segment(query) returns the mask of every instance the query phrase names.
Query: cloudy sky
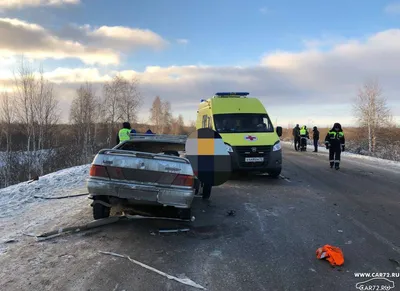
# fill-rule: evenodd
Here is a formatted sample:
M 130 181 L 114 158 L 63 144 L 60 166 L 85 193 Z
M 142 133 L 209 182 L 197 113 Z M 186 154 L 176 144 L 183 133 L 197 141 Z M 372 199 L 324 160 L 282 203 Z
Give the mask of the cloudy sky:
M 273 122 L 286 127 L 290 123 L 326 126 L 338 121 L 346 125 L 353 123 L 351 104 L 359 88 L 367 79 L 378 78 L 394 115 L 400 123 L 400 2 L 355 0 L 351 1 L 283 0 L 279 1 L 199 0 L 35 0 L 0 0 L 0 89 L 6 90 L 18 57 L 23 54 L 38 64 L 42 64 L 48 78 L 57 84 L 57 91 L 65 109 L 64 117 L 68 117 L 68 106 L 76 88 L 81 82 L 90 81 L 100 84 L 118 73 L 128 77 L 139 76 L 145 101 L 141 117 L 147 116 L 149 107 L 156 94 L 171 102 L 175 114 L 182 113 L 186 120 L 194 120 L 199 100 L 220 91 L 246 91 L 261 99 L 269 112 Z

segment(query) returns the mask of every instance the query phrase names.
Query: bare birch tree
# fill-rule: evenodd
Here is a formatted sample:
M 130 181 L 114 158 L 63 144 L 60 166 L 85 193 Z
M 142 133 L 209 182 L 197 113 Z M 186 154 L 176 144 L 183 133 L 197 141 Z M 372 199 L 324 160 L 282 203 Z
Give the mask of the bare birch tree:
M 172 124 L 173 120 L 173 118 L 171 110 L 171 105 L 169 101 L 163 101 L 162 104 L 162 133 L 167 133 L 171 131 Z
M 178 135 L 183 133 L 184 129 L 184 120 L 182 115 L 180 115 L 176 118 L 174 118 L 172 125 L 172 134 Z
M 189 120 L 188 131 L 189 129 L 189 134 L 190 134 L 196 130 L 196 121 L 192 120 L 190 122 Z
M 118 104 L 118 108 L 121 118 L 125 121 L 131 122 L 132 123 L 136 123 L 138 118 L 138 111 L 142 103 L 141 95 L 139 89 L 139 81 L 136 77 L 129 81 L 123 78 L 117 76 L 116 79 L 118 81 L 114 83 L 119 87 L 118 94 L 119 92 Z
M 164 101 L 158 96 L 156 96 L 154 100 L 150 109 L 150 123 L 152 123 L 155 127 L 156 132 L 159 133 L 163 134 L 171 131 L 172 129 L 174 119 L 173 118 L 171 109 L 171 105 L 169 101 Z
M 35 79 L 34 74 L 32 70 L 25 62 L 24 58 L 22 56 L 18 70 L 18 71 L 14 76 L 16 92 L 15 96 L 17 112 L 16 112 L 23 127 L 23 130 L 25 133 L 27 141 L 26 148 L 27 153 L 26 154 L 27 157 L 25 161 L 26 162 L 27 172 L 25 175 L 25 178 L 29 178 L 29 176 L 32 172 L 33 166 L 33 153 L 36 149 L 35 146 L 36 128 L 34 117 L 34 112 L 33 108 L 35 91 Z
M 96 106 L 98 102 L 91 84 L 87 82 L 85 85 L 81 85 L 77 90 L 76 95 L 72 102 L 70 112 L 70 118 L 71 122 L 75 125 L 76 141 L 77 146 L 82 150 L 79 161 L 81 163 L 88 163 L 93 153 L 94 135 L 94 129 Z
M 389 125 L 392 119 L 391 113 L 389 107 L 387 106 L 387 102 L 382 93 L 382 89 L 377 80 L 365 82 L 362 88 L 360 88 L 355 102 L 353 106 L 354 112 L 360 126 L 367 128 L 368 138 L 368 148 L 369 152 L 376 152 L 377 133 L 378 129 Z
M 162 133 L 163 125 L 163 105 L 160 97 L 158 96 L 156 96 L 152 104 L 152 106 L 150 109 L 150 121 L 155 127 L 155 131 L 158 133 Z
M 1 97 L 0 124 L 1 122 L 1 133 L 5 136 L 6 146 L 6 150 L 1 158 L 0 163 L 5 164 L 1 168 L 1 174 L 3 182 L 1 187 L 9 187 L 12 183 L 12 178 L 11 174 L 12 166 L 12 126 L 15 120 L 15 108 L 13 102 L 8 93 L 4 93 Z
M 103 105 L 105 120 L 108 126 L 108 145 L 111 146 L 112 136 L 113 130 L 115 130 L 117 122 L 122 122 L 126 121 L 133 123 L 137 121 L 139 108 L 142 104 L 142 99 L 139 87 L 139 81 L 136 77 L 129 80 L 117 74 L 110 82 L 106 82 L 103 87 L 103 94 L 104 98 Z
M 115 130 L 116 124 L 122 117 L 119 113 L 119 78 L 114 78 L 113 80 L 104 84 L 103 89 L 103 94 L 104 98 L 103 101 L 103 105 L 105 116 L 104 115 L 106 124 L 107 122 L 109 140 L 108 138 L 108 146 L 111 146 L 111 140 L 112 142 L 111 136 L 113 136 L 113 131 Z
M 46 160 L 51 154 L 52 148 L 54 144 L 51 142 L 54 134 L 54 128 L 59 121 L 60 113 L 58 109 L 58 101 L 54 93 L 53 84 L 46 80 L 45 79 L 41 68 L 39 77 L 36 81 L 36 87 L 37 91 L 34 97 L 33 103 L 34 117 L 35 121 L 38 125 L 37 130 L 37 140 L 35 141 L 37 150 L 36 167 L 39 175 L 43 175 L 44 171 L 43 167 Z M 45 154 L 44 149 L 48 149 L 48 154 Z
M 93 139 L 92 152 L 95 152 L 98 144 L 98 138 L 100 129 L 103 121 L 104 111 L 105 110 L 101 103 L 101 101 L 99 97 L 95 97 L 96 103 L 94 108 L 93 117 L 94 126 L 93 133 Z M 107 139 L 107 143 L 108 145 L 108 141 Z

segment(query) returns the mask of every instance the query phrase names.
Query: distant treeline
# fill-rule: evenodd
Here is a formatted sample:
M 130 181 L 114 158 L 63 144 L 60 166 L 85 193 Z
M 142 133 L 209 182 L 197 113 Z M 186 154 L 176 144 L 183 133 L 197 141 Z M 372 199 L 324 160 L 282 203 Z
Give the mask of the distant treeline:
M 65 124 L 58 124 L 52 125 L 48 138 L 43 143 L 43 148 L 35 151 L 27 151 L 28 138 L 23 131 L 23 126 L 20 124 L 11 124 L 9 138 L 12 142 L 12 151 L 7 151 L 6 136 L 0 135 L 0 188 L 12 185 L 21 182 L 26 181 L 37 175 L 42 175 L 70 167 L 86 164 L 91 162 L 94 156 L 100 149 L 113 147 L 116 142 L 116 136 L 120 127 L 116 126 L 112 131 L 111 136 L 109 133 L 109 124 L 92 124 L 90 131 L 94 133 L 91 142 L 87 144 L 88 148 L 84 149 L 77 134 L 80 130 L 77 125 Z M 189 134 L 195 130 L 193 127 L 181 126 L 175 126 L 164 129 L 164 134 Z M 132 124 L 132 127 L 138 132 L 144 133 L 148 128 L 157 133 L 156 126 L 144 124 Z
M 35 72 L 22 60 L 14 79 L 9 81 L 13 84 L 13 91 L 0 93 L 0 187 L 4 187 L 61 169 L 91 162 L 94 155 L 102 148 L 109 148 L 115 145 L 117 133 L 124 121 L 129 121 L 138 132 L 145 132 L 149 127 L 153 132 L 160 133 L 184 134 L 190 131 L 185 127 L 182 115 L 173 116 L 170 103 L 156 96 L 148 115 L 148 121 L 151 125 L 138 124 L 138 113 L 141 109 L 143 98 L 139 86 L 139 80 L 135 78 L 129 79 L 118 75 L 103 84 L 101 90 L 96 91 L 91 83 L 87 82 L 79 87 L 76 91 L 71 104 L 68 124 L 60 124 L 60 112 L 65 109 L 60 106 L 59 93 L 53 83 L 45 79 L 43 71 Z

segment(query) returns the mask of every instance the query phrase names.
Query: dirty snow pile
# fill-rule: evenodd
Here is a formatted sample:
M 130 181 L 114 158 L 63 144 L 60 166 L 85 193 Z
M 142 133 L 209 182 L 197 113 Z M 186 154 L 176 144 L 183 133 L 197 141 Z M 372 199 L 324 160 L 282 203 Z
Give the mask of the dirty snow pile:
M 10 186 L 6 188 L 0 189 L 0 218 L 11 217 L 17 215 L 23 211 L 25 207 L 41 203 L 46 200 L 36 198 L 33 196 L 48 197 L 52 197 L 77 194 L 88 192 L 85 187 L 89 172 L 90 164 L 87 164 L 62 170 L 39 177 L 39 181 L 34 181 L 30 183 L 25 182 Z

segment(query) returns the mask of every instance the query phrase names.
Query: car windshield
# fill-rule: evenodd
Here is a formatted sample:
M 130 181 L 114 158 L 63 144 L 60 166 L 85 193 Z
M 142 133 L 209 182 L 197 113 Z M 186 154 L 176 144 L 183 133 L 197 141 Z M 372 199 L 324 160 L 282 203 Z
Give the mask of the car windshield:
M 222 133 L 239 133 L 262 132 L 273 132 L 274 130 L 273 126 L 267 114 L 250 114 L 240 113 L 238 114 L 218 114 L 214 115 L 214 122 L 217 132 Z

